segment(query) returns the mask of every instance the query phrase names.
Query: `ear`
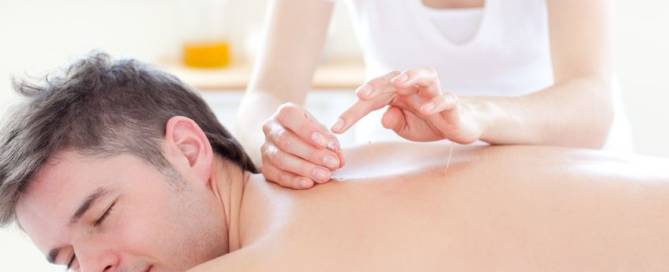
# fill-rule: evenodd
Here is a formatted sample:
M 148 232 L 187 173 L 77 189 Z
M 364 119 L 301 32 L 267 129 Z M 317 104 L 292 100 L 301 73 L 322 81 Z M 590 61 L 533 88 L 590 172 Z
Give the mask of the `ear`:
M 168 149 L 173 150 L 170 154 L 185 165 L 197 176 L 199 181 L 207 183 L 211 175 L 211 169 L 213 161 L 213 151 L 209 141 L 202 129 L 192 119 L 181 116 L 175 116 L 167 120 L 165 132 L 165 140 L 168 145 Z

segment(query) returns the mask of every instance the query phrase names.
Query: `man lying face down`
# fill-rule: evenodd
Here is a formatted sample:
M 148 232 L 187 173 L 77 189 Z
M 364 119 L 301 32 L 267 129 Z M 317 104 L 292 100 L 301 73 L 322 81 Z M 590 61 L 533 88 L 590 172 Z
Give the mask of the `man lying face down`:
M 286 189 L 265 181 L 237 142 L 217 120 L 203 100 L 177 79 L 131 60 L 113 61 L 103 54 L 95 54 L 72 65 L 65 73 L 39 84 L 17 83 L 16 89 L 30 99 L 3 128 L 0 146 L 0 223 L 17 222 L 52 263 L 65 265 L 76 271 L 415 271 L 666 271 L 669 267 L 669 174 L 660 170 L 668 161 L 633 156 L 623 157 L 593 151 L 544 147 L 477 147 L 457 149 L 450 165 L 446 165 L 448 145 L 377 144 L 346 150 L 347 166 L 337 174 L 340 179 L 302 191 Z M 286 105 L 280 111 L 302 111 L 298 106 Z

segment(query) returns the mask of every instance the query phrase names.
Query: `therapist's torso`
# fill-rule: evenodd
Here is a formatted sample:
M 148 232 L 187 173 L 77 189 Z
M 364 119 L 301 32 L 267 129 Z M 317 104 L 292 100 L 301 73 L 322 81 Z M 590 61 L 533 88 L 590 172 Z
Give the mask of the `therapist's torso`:
M 429 67 L 436 69 L 439 75 L 442 90 L 452 92 L 462 96 L 518 96 L 541 90 L 553 84 L 553 75 L 549 43 L 548 16 L 545 0 L 486 0 L 482 8 L 448 9 L 436 9 L 425 6 L 421 0 L 347 0 L 357 35 L 360 40 L 366 66 L 366 77 L 370 79 L 395 70 Z M 605 148 L 631 150 L 631 140 L 617 90 L 615 96 L 616 117 Z M 361 120 L 354 133 L 357 143 L 367 142 L 371 139 L 396 140 L 401 138 L 380 127 L 380 112 Z

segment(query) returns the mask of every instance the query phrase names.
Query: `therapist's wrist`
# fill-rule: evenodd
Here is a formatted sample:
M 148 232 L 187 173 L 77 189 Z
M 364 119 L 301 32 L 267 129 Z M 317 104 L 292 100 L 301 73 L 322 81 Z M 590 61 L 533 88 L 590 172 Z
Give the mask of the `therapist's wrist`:
M 479 138 L 479 140 L 490 143 L 497 143 L 495 140 L 495 125 L 502 123 L 501 117 L 505 115 L 500 107 L 493 99 L 485 97 L 461 97 L 460 101 L 461 101 L 463 107 L 466 107 L 468 111 L 472 114 L 473 119 L 477 124 L 481 131 Z
M 257 166 L 261 166 L 261 157 L 260 148 L 264 142 L 265 138 L 262 129 L 263 123 L 274 114 L 275 110 L 281 105 L 282 101 L 267 93 L 255 91 L 247 91 L 241 101 L 234 121 L 232 133 L 237 139 Z

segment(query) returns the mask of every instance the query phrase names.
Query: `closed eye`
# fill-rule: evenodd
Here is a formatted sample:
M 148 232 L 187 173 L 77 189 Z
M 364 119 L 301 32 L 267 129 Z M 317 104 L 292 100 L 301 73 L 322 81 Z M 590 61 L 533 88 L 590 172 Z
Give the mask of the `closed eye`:
M 98 226 L 103 223 L 112 210 L 116 203 L 116 201 L 114 201 L 105 211 L 94 223 L 94 226 Z M 67 271 L 70 271 L 72 268 L 72 266 L 76 259 L 76 255 L 73 254 L 66 267 Z
M 116 203 L 116 201 L 114 201 L 106 210 L 94 223 L 94 226 L 98 226 L 103 223 L 112 210 Z
M 73 254 L 70 260 L 67 265 L 67 268 L 66 266 L 67 271 L 70 271 L 71 267 L 72 269 L 72 264 L 73 264 L 76 258 L 76 255 Z

